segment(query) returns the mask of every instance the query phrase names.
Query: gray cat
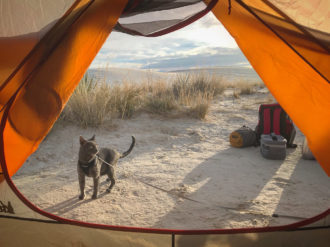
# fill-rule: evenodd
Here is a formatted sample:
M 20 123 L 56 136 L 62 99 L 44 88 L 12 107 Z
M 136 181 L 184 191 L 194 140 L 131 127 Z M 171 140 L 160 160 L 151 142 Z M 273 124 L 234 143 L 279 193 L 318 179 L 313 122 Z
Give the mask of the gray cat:
M 79 152 L 78 163 L 77 167 L 79 184 L 81 193 L 79 197 L 80 200 L 84 199 L 85 195 L 84 189 L 85 187 L 85 176 L 92 177 L 94 184 L 92 199 L 96 199 L 98 194 L 99 185 L 99 181 L 101 176 L 106 174 L 108 177 L 107 181 L 112 181 L 107 191 L 109 194 L 115 183 L 115 167 L 119 159 L 124 157 L 128 155 L 132 150 L 135 144 L 135 139 L 132 135 L 132 142 L 128 150 L 122 154 L 115 150 L 114 149 L 104 148 L 99 149 L 95 141 L 95 135 L 87 141 L 80 135 L 80 147 Z

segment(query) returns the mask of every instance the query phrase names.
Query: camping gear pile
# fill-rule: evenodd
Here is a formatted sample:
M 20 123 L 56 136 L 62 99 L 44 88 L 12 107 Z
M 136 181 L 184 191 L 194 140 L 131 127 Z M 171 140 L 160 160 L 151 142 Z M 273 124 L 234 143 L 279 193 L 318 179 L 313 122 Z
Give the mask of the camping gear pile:
M 259 121 L 254 131 L 250 128 L 244 125 L 244 126 L 234 131 L 230 135 L 230 144 L 234 147 L 243 148 L 241 147 L 256 146 L 260 145 L 260 151 L 263 157 L 267 159 L 283 160 L 286 156 L 286 148 L 294 148 L 298 146 L 293 143 L 296 133 L 294 125 L 287 113 L 283 110 L 279 103 L 274 104 L 262 104 L 259 108 Z
M 259 110 L 259 120 L 257 125 L 255 129 L 257 137 L 257 141 L 259 141 L 262 135 L 269 135 L 273 133 L 273 135 L 282 136 L 287 140 L 286 146 L 290 148 L 294 148 L 298 145 L 292 144 L 296 134 L 296 130 L 292 121 L 288 115 L 277 102 L 276 104 L 264 104 L 260 105 Z

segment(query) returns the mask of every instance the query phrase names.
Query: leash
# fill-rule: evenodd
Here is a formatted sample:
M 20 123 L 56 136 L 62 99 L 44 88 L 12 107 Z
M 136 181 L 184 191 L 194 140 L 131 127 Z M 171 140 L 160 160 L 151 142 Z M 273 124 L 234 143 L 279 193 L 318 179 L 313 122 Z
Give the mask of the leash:
M 268 217 L 277 218 L 286 218 L 298 220 L 303 220 L 307 219 L 307 218 L 296 216 L 287 215 L 275 214 L 275 213 L 270 215 L 268 214 L 264 214 L 259 212 L 248 210 L 241 210 L 237 208 L 225 206 L 218 205 L 218 207 L 226 210 L 231 211 L 234 213 L 243 214 L 247 214 L 251 215 Z M 173 191 L 167 190 L 149 183 L 144 181 L 142 181 L 142 179 L 132 177 L 133 179 L 153 188 L 169 194 L 172 195 L 178 196 L 180 198 L 191 201 L 197 203 L 201 204 L 205 204 L 204 202 L 198 201 L 182 195 L 171 192 Z
M 235 213 L 244 214 L 248 214 L 258 216 L 263 216 L 275 218 L 288 218 L 298 220 L 303 220 L 307 219 L 307 218 L 296 216 L 275 214 L 270 215 L 248 210 L 244 211 L 237 208 L 219 205 L 220 208 L 231 211 Z M 197 203 L 201 204 L 205 204 L 206 203 L 196 200 L 192 199 L 183 195 L 178 194 L 171 192 L 173 191 L 167 190 L 162 188 L 144 181 L 142 179 L 131 177 L 135 180 L 148 186 L 161 191 L 178 197 L 187 200 Z M 113 167 L 113 165 L 109 163 L 104 160 L 98 155 L 96 153 L 95 157 L 103 162 L 107 165 Z M 89 160 L 92 161 L 93 159 Z
M 95 154 L 96 158 L 100 160 L 107 165 L 113 167 L 113 165 L 107 162 L 101 158 L 100 157 L 100 156 L 96 154 L 96 156 Z
M 220 208 L 242 214 L 247 214 L 259 216 L 263 216 L 275 218 L 287 218 L 299 220 L 304 220 L 308 218 L 306 218 L 297 216 L 285 215 L 275 214 L 275 213 L 271 215 L 265 214 L 258 212 L 246 210 L 247 211 L 242 211 L 237 208 L 232 207 L 222 206 L 219 205 Z M 203 202 L 201 202 L 182 195 L 174 193 L 172 191 L 164 189 L 160 187 L 156 186 L 144 181 L 142 181 L 142 179 L 131 177 L 134 179 L 148 186 L 166 193 L 177 196 L 183 199 L 191 201 L 197 203 L 202 204 L 206 204 Z M 107 165 L 113 167 L 113 165 L 100 158 L 100 156 L 96 154 L 95 157 L 103 162 Z
M 93 161 L 97 158 L 95 156 L 88 161 L 87 162 L 79 160 L 80 166 L 84 171 L 87 175 L 86 169 L 87 169 L 95 164 L 91 163 Z
M 170 191 L 159 187 L 146 182 L 141 180 L 142 179 L 134 178 L 136 180 L 142 183 L 151 187 L 159 190 L 172 195 L 175 195 L 183 199 L 184 199 L 194 202 L 198 203 L 203 204 L 202 202 L 192 199 L 182 195 L 176 194 Z
M 86 164 L 81 164 L 81 166 L 85 168 L 89 168 L 91 165 L 88 164 L 94 160 L 94 159 L 98 159 L 107 165 L 113 167 L 113 165 L 109 163 L 104 160 L 97 154 L 94 154 L 96 155 L 87 162 L 83 162 Z M 81 160 L 80 162 L 82 162 Z
M 82 161 L 79 159 L 78 161 L 84 165 L 81 166 L 88 167 L 88 164 L 98 157 L 98 154 L 97 156 L 98 152 L 98 150 L 97 152 L 95 155 L 96 156 L 94 156 L 88 161 Z

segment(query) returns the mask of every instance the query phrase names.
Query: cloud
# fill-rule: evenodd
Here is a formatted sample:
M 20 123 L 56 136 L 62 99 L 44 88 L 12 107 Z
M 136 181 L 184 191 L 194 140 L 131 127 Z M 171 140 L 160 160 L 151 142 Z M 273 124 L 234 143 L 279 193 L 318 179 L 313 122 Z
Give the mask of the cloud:
M 123 55 L 112 57 L 108 66 L 115 65 L 113 66 L 119 67 L 149 69 L 153 69 L 161 71 L 166 71 L 199 67 L 232 66 L 241 66 L 249 64 L 245 57 L 238 49 L 228 48 L 216 48 L 202 47 L 187 45 L 193 49 L 181 45 L 178 49 L 174 49 L 170 52 L 155 56 L 147 56 L 136 54 L 135 55 L 127 53 Z
M 161 37 L 151 38 L 132 36 L 116 32 L 112 32 L 110 36 L 90 67 L 116 67 L 154 69 L 165 71 L 176 69 L 195 67 L 216 66 L 230 66 L 240 64 L 249 64 L 242 53 L 241 53 L 232 37 L 228 33 L 216 18 L 210 13 L 205 17 L 198 21 L 182 29 Z

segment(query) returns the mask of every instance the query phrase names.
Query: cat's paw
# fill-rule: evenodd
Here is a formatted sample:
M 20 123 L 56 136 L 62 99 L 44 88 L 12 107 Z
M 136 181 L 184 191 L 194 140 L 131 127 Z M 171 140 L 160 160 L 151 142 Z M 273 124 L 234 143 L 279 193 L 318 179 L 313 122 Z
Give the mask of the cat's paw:
M 83 194 L 79 196 L 79 199 L 82 200 L 85 198 L 85 194 Z
M 97 199 L 97 195 L 93 194 L 92 197 L 92 199 Z

